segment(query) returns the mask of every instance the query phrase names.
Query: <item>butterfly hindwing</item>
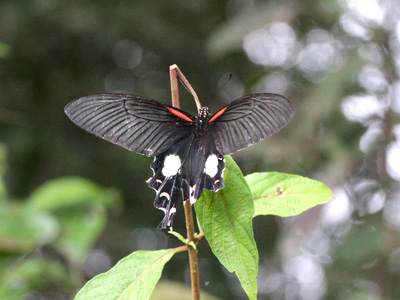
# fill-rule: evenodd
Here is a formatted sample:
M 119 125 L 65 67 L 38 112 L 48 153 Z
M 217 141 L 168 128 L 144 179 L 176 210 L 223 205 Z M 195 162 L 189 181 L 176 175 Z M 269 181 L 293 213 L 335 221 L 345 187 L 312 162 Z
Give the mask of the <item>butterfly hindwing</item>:
M 274 134 L 284 127 L 290 120 L 294 114 L 294 109 L 290 102 L 282 96 L 275 94 L 253 94 L 245 96 L 236 100 L 227 106 L 221 109 L 210 118 L 210 131 L 217 148 L 222 155 L 226 155 L 234 153 L 258 142 Z
M 154 206 L 164 212 L 165 214 L 164 218 L 158 226 L 158 229 L 164 229 L 173 225 L 173 219 L 176 212 L 176 205 L 181 193 L 181 176 L 177 167 L 171 166 L 171 164 L 179 164 L 179 162 L 176 155 L 166 153 L 156 157 L 154 161 L 151 165 L 153 172 L 153 177 L 148 180 L 148 185 L 156 191 L 156 197 L 154 201 Z M 177 170 L 165 170 L 165 164 L 170 168 Z
M 153 177 L 148 180 L 148 185 L 156 191 L 156 197 L 154 201 L 154 206 L 164 212 L 165 214 L 164 218 L 158 226 L 159 229 L 164 229 L 173 225 L 173 219 L 176 212 L 176 204 L 181 194 L 182 182 L 182 166 L 186 160 L 187 154 L 190 148 L 187 140 L 194 137 L 191 134 L 189 137 L 181 141 L 164 153 L 155 157 L 154 161 L 151 165 L 151 169 L 153 170 Z
M 92 95 L 78 99 L 68 104 L 65 108 L 65 112 L 70 119 L 77 125 L 89 132 L 108 141 L 123 147 L 131 151 L 148 156 L 156 156 L 168 150 L 180 140 L 189 134 L 193 125 L 191 121 L 193 117 L 178 109 L 160 103 L 154 100 L 129 95 L 115 94 L 101 94 L 99 95 Z
M 176 204 L 181 193 L 183 193 L 183 199 L 190 201 L 193 205 L 201 195 L 204 189 L 216 191 L 224 187 L 224 183 L 222 177 L 225 166 L 224 157 L 218 153 L 212 141 L 207 138 L 207 134 L 203 135 L 196 135 L 194 132 L 166 152 L 156 157 L 151 166 L 153 170 L 153 177 L 148 181 L 149 187 L 153 188 L 156 192 L 156 198 L 154 202 L 155 207 L 164 211 L 165 216 L 158 228 L 162 229 L 172 226 L 173 218 L 176 211 Z

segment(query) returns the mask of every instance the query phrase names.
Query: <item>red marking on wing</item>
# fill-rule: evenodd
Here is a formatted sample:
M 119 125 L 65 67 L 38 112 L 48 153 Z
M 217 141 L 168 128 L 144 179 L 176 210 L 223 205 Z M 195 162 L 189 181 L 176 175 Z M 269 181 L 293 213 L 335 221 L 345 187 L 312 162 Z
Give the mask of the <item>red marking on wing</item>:
M 192 123 L 193 121 L 193 120 L 183 113 L 179 111 L 169 107 L 166 107 L 171 113 L 184 120 Z
M 223 114 L 228 107 L 229 106 L 227 106 L 223 108 L 214 115 L 209 121 L 210 123 L 214 121 Z

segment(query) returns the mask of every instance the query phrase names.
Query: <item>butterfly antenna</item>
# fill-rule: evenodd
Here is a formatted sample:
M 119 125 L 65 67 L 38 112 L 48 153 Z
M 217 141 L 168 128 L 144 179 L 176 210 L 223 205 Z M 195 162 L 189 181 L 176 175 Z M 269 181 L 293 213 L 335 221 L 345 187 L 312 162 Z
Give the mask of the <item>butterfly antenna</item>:
M 233 77 L 232 74 L 229 74 L 229 78 L 226 80 L 227 81 L 223 83 L 219 88 L 219 89 L 223 89 L 229 82 L 232 78 Z
M 190 94 L 194 97 L 195 97 L 192 92 L 181 78 L 179 78 L 179 81 Z

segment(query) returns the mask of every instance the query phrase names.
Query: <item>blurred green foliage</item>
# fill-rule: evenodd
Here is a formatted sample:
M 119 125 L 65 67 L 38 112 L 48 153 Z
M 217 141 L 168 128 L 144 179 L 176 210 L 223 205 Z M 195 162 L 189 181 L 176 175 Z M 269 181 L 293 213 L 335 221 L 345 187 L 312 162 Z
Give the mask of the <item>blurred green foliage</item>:
M 107 210 L 114 208 L 121 201 L 119 193 L 114 189 L 105 189 L 85 179 L 65 177 L 51 181 L 34 190 L 27 200 L 16 201 L 3 197 L 0 206 L 0 299 L 19 299 L 31 297 L 40 292 L 50 298 L 53 292 L 55 296 L 61 292 L 71 295 L 75 289 L 84 283 L 80 269 L 83 262 L 106 225 L 107 217 Z M 1 166 L 5 166 L 5 154 L 0 161 Z M 4 184 L 3 177 L 0 177 L 0 185 Z M 45 253 L 49 251 L 54 254 Z

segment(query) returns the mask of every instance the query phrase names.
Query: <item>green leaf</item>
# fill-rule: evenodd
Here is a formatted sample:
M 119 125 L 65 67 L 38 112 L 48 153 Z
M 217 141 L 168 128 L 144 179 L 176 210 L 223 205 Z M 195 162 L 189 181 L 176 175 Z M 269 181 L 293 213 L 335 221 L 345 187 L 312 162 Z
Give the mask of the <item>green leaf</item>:
M 254 212 L 254 205 L 252 199 L 252 195 L 243 176 L 241 171 L 234 161 L 230 156 L 226 156 L 226 168 L 224 174 L 224 179 L 226 187 L 216 192 L 204 191 L 201 198 L 196 202 L 195 207 L 198 219 L 204 231 L 204 234 L 213 252 L 222 264 L 231 272 L 235 272 L 240 281 L 243 288 L 250 299 L 256 299 L 257 291 L 258 257 L 258 253 L 253 234 L 252 223 L 252 219 Z
M 51 212 L 57 219 L 60 225 L 62 233 L 54 244 L 56 248 L 69 258 L 69 260 L 77 265 L 81 263 L 95 241 L 104 229 L 107 218 L 107 208 L 114 205 L 119 202 L 120 198 L 119 193 L 114 189 L 107 189 L 99 186 L 88 180 L 81 178 L 69 177 L 52 180 L 46 183 L 33 192 L 29 199 L 32 206 L 38 209 Z
M 168 231 L 168 233 L 174 236 L 179 239 L 179 240 L 185 244 L 187 244 L 188 240 L 184 238 L 181 234 L 175 231 Z
M 162 270 L 165 265 L 175 253 L 182 251 L 187 248 L 180 248 L 160 250 L 158 251 L 137 251 L 119 261 L 114 267 L 107 272 L 99 275 L 88 282 L 79 292 L 74 300 L 90 300 L 94 299 L 99 300 L 111 300 L 115 299 L 122 300 L 148 300 L 161 275 Z
M 250 188 L 253 195 L 255 210 L 254 216 L 261 215 L 275 215 L 283 217 L 294 216 L 317 205 L 325 203 L 333 198 L 332 191 L 321 182 L 300 176 L 274 172 L 266 173 L 254 173 L 246 176 L 245 178 Z
M 29 252 L 55 239 L 59 231 L 58 225 L 55 219 L 49 214 L 37 210 L 24 203 L 18 203 L 0 202 L 0 250 L 8 252 Z
M 176 237 L 177 238 L 186 245 L 188 245 L 195 249 L 196 251 L 197 249 L 196 245 L 193 241 L 189 241 L 189 240 L 184 238 L 181 234 L 175 231 L 168 231 L 168 233 Z

